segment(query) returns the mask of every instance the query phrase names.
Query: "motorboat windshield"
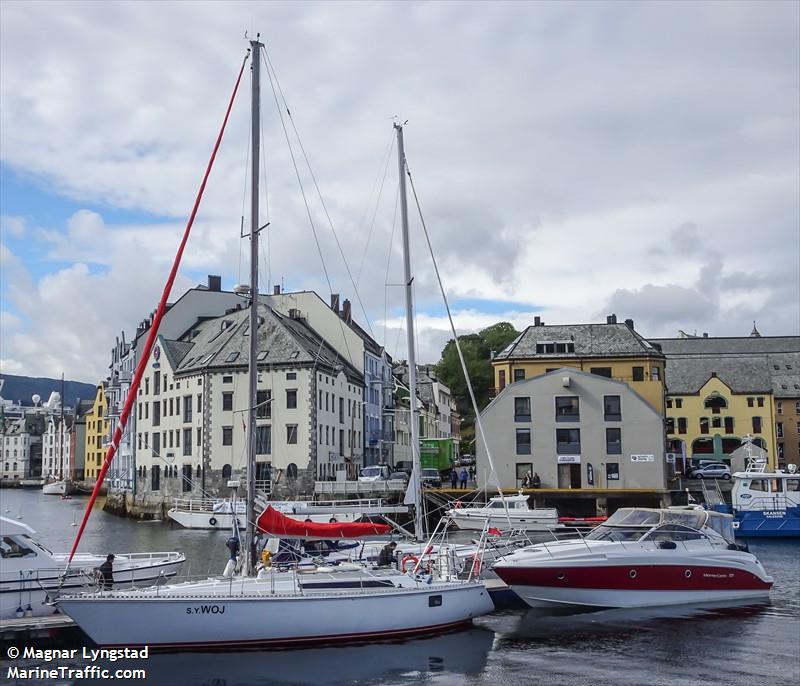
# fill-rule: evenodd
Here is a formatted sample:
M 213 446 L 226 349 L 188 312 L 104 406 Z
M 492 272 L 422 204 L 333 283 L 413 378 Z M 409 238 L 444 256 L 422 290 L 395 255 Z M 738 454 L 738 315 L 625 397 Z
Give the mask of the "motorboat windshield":
M 604 523 L 598 526 L 586 536 L 586 540 L 633 542 L 643 540 L 660 541 L 679 541 L 696 540 L 719 536 L 729 543 L 734 543 L 733 520 L 730 516 L 700 509 L 666 509 L 622 508 L 616 512 Z

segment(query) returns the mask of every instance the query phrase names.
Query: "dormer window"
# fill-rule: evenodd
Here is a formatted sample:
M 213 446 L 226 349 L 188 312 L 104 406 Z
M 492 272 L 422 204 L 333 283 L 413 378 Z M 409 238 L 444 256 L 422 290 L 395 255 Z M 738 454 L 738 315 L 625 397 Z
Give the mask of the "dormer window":
M 559 354 L 574 353 L 574 342 L 570 341 L 541 341 L 536 344 L 536 354 Z

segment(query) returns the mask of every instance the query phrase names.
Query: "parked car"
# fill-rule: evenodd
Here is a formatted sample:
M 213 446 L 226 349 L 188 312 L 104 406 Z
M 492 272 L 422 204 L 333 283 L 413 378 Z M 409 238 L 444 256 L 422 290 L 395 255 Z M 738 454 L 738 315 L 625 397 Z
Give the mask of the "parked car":
M 731 472 L 729 466 L 723 463 L 710 463 L 699 468 L 690 470 L 688 474 L 689 478 L 703 479 L 704 478 L 712 478 L 728 480 L 731 478 Z
M 375 465 L 373 466 L 365 467 L 360 470 L 359 477 L 359 482 L 369 482 L 384 481 L 389 478 L 389 467 L 385 465 Z
M 438 470 L 434 468 L 423 468 L 421 471 L 421 485 L 435 488 L 442 488 L 442 479 Z
M 459 459 L 458 464 L 464 466 L 469 466 L 475 464 L 475 459 L 473 455 L 469 454 L 463 454 Z
M 405 484 L 407 484 L 409 480 L 409 476 L 406 472 L 402 471 L 394 471 L 389 476 L 389 481 L 401 481 Z

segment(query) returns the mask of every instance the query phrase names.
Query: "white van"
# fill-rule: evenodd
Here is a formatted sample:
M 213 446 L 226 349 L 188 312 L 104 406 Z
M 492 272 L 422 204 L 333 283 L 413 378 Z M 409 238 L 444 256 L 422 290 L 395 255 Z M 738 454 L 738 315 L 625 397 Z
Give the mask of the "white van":
M 373 466 L 365 467 L 360 470 L 359 477 L 359 482 L 369 482 L 384 481 L 388 480 L 390 473 L 389 467 L 386 465 L 375 465 Z

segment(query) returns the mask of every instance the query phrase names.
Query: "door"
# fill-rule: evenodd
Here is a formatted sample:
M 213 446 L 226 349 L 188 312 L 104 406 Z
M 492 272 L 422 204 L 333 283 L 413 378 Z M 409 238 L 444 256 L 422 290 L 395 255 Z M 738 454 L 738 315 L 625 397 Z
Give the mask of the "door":
M 154 465 L 151 470 L 151 490 L 156 491 L 160 490 L 160 465 Z
M 561 489 L 566 489 L 571 487 L 570 470 L 571 465 L 567 464 L 559 464 L 558 467 L 558 487 Z
M 570 472 L 570 488 L 578 489 L 581 488 L 581 468 L 580 464 L 569 464 Z

